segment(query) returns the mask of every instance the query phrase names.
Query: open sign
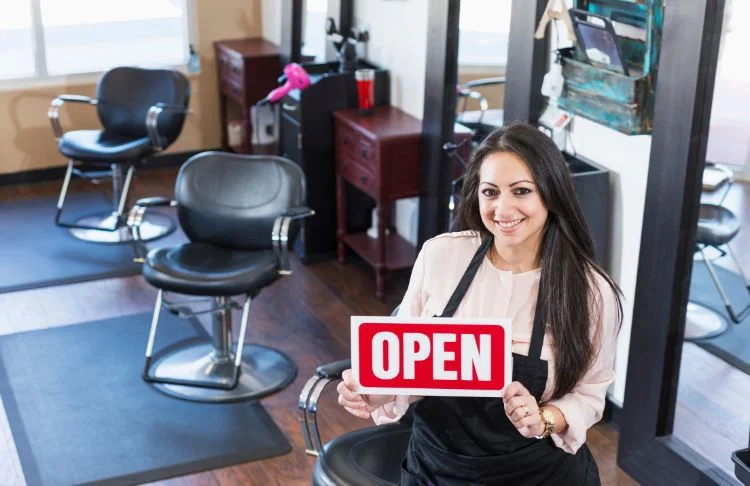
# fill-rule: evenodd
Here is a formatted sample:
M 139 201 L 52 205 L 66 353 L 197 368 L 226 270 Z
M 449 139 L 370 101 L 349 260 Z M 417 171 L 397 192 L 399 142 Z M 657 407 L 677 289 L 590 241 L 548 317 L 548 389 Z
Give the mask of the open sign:
M 498 397 L 511 380 L 511 325 L 509 319 L 420 318 L 373 317 L 356 316 L 351 318 L 351 358 L 353 375 L 360 385 L 360 394 L 405 394 L 427 396 L 457 396 Z

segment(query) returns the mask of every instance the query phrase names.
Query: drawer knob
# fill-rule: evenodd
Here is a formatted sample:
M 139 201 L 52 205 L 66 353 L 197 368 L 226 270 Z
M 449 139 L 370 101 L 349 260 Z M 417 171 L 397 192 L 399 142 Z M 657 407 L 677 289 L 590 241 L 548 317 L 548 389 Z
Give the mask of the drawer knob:
M 284 102 L 282 106 L 284 110 L 289 112 L 293 112 L 297 111 L 298 107 L 296 105 L 292 105 Z
M 360 175 L 360 181 L 362 184 L 366 184 L 368 179 L 367 176 L 362 175 L 361 177 Z
M 360 156 L 364 158 L 366 158 L 368 157 L 368 153 L 366 149 L 362 148 L 360 150 Z

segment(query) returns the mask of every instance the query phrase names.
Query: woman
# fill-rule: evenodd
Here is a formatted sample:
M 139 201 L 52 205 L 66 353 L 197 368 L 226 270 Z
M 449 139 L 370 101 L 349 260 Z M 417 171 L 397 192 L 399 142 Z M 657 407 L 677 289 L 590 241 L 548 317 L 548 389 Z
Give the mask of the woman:
M 356 395 L 357 384 L 348 370 L 338 388 L 340 404 L 353 414 L 380 424 L 397 421 L 414 401 L 412 435 L 402 467 L 401 484 L 599 484 L 598 469 L 585 443 L 587 429 L 601 419 L 607 388 L 614 378 L 613 363 L 616 338 L 622 319 L 621 291 L 595 261 L 593 242 L 582 213 L 564 157 L 550 139 L 530 125 L 513 125 L 491 133 L 473 154 L 466 172 L 456 232 L 440 235 L 426 242 L 418 257 L 398 315 L 406 317 L 451 316 L 478 317 L 508 317 L 512 320 L 513 381 L 499 398 L 379 396 Z

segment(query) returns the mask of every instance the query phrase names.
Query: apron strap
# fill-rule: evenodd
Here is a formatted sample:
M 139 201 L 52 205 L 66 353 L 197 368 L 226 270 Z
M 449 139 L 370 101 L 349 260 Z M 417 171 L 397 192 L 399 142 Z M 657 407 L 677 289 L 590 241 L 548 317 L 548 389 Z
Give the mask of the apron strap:
M 528 356 L 533 358 L 540 359 L 543 341 L 545 331 L 545 326 L 543 320 L 543 312 L 542 305 L 543 301 L 542 284 L 541 279 L 540 281 L 537 296 L 530 346 Z
M 445 317 L 449 318 L 453 316 L 469 288 L 482 262 L 493 242 L 493 238 L 491 234 L 482 243 L 475 253 L 456 288 L 450 298 L 443 312 L 439 317 Z M 542 313 L 542 286 L 540 282 L 535 312 L 530 346 L 528 356 L 536 359 L 540 359 L 545 329 Z
M 456 311 L 472 282 L 477 271 L 493 242 L 493 238 L 491 234 L 484 241 L 476 251 L 470 263 L 449 300 L 443 312 L 439 317 L 452 317 Z

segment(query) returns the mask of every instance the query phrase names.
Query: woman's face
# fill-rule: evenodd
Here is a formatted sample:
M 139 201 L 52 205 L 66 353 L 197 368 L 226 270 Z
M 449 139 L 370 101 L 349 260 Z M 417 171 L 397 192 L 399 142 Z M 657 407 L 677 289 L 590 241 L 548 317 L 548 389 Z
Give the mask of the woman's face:
M 548 216 L 548 212 L 540 196 L 530 170 L 525 162 L 515 154 L 506 152 L 496 152 L 486 157 L 480 168 L 478 192 L 479 209 L 484 226 L 494 235 L 496 248 L 513 247 L 520 250 L 525 249 L 536 251 L 541 240 L 541 234 Z

